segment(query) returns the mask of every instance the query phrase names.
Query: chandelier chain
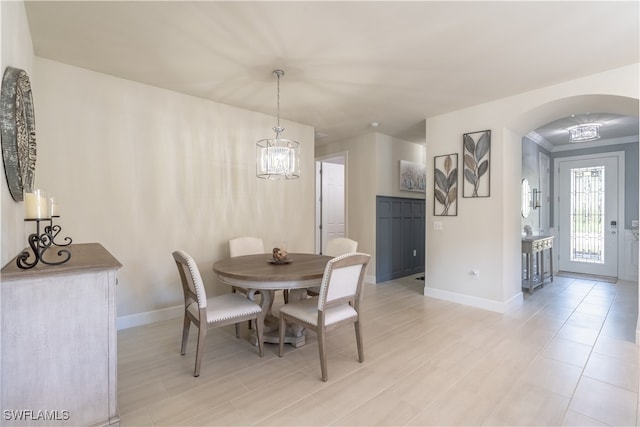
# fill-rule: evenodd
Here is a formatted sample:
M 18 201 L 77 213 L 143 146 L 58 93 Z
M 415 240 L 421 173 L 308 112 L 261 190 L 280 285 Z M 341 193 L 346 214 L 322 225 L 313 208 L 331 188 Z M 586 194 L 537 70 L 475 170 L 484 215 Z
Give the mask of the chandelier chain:
M 275 132 L 279 135 L 284 129 L 281 128 L 280 123 L 280 78 L 283 74 L 284 76 L 284 71 L 278 69 L 273 71 L 273 74 L 275 74 L 277 78 L 277 125 L 275 129 L 274 127 Z

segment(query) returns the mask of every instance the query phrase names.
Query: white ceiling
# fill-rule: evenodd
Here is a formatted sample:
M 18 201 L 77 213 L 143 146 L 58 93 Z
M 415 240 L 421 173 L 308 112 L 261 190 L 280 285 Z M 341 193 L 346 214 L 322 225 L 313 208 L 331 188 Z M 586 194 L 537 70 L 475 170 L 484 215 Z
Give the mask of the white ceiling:
M 639 1 L 584 1 L 511 1 L 443 1 L 272 2 L 170 1 L 70 1 L 26 1 L 26 8 L 36 55 L 96 71 L 271 115 L 276 113 L 276 85 L 272 70 L 281 67 L 286 73 L 281 82 L 281 117 L 316 127 L 318 144 L 370 131 L 370 122 L 379 122 L 378 132 L 417 142 L 424 141 L 424 118 L 634 63 L 640 62 Z M 542 131 L 544 138 L 553 139 Z

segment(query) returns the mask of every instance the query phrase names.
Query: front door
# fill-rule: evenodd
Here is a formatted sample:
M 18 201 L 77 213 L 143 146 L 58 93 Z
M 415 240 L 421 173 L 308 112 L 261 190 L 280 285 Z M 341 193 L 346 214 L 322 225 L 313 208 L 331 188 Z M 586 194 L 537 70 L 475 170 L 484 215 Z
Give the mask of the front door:
M 575 160 L 559 160 L 559 270 L 564 271 L 605 276 L 617 277 L 618 253 L 618 229 L 621 225 L 618 220 L 618 156 Z

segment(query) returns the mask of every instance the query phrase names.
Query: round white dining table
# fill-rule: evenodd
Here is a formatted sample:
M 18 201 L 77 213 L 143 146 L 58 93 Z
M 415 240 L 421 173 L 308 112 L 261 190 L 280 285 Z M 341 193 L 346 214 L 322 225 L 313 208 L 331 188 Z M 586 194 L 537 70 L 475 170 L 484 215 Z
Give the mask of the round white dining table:
M 287 263 L 276 263 L 273 259 L 271 254 L 264 254 L 248 255 L 229 258 L 214 263 L 213 270 L 221 282 L 229 285 L 245 289 L 250 298 L 254 298 L 255 292 L 259 291 L 261 299 L 262 314 L 258 320 L 265 324 L 263 341 L 271 343 L 278 343 L 277 319 L 271 312 L 274 300 L 275 290 L 288 290 L 288 301 L 297 301 L 307 297 L 306 288 L 320 286 L 326 265 L 332 257 L 306 253 L 288 253 Z M 297 347 L 305 345 L 305 337 L 304 328 L 297 326 L 290 326 L 285 336 L 285 342 Z

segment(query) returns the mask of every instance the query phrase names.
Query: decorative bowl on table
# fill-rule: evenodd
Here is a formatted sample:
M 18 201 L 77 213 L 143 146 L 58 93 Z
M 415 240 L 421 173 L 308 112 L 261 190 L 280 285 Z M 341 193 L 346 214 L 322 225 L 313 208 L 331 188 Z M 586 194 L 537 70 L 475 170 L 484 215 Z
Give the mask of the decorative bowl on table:
M 284 249 L 279 248 L 275 247 L 277 248 L 273 248 L 272 254 L 272 258 L 268 260 L 270 263 L 275 264 L 286 264 L 291 263 L 292 259 L 288 257 L 288 252 Z

